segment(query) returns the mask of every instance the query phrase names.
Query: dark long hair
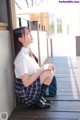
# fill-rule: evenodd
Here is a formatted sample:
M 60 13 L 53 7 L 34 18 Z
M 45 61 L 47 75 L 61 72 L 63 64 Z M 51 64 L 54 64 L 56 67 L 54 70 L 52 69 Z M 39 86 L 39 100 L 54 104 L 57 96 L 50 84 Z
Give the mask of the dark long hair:
M 20 43 L 18 39 L 19 38 L 23 36 L 21 35 L 25 35 L 25 29 L 29 30 L 29 31 L 31 30 L 27 27 L 19 27 L 21 28 L 17 28 L 13 31 L 14 33 L 14 39 L 15 51 L 15 55 L 17 55 L 21 49 L 22 47 L 21 41 Z M 38 64 L 38 58 L 34 55 L 35 54 L 31 51 L 33 55 L 33 56 L 35 59 Z
M 22 37 L 23 33 L 25 36 L 25 29 L 30 29 L 26 27 L 19 27 L 21 28 L 17 28 L 13 31 L 14 33 L 14 39 L 15 51 L 16 56 L 17 55 L 21 49 L 22 47 L 21 41 L 20 43 L 18 39 L 18 38 Z

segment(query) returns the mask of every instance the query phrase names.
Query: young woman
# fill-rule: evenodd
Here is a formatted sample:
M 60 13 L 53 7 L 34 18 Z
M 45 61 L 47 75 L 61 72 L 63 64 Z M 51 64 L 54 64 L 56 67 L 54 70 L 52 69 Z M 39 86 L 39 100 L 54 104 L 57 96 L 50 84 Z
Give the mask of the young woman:
M 43 95 L 45 91 L 50 84 L 54 75 L 55 70 L 53 64 L 46 64 L 41 67 L 39 65 L 37 62 L 37 58 L 35 56 L 31 51 L 29 45 L 30 47 L 30 45 L 33 41 L 33 40 L 30 29 L 26 27 L 20 27 L 22 28 L 18 28 L 14 30 L 14 38 L 16 54 L 17 54 L 15 59 L 14 62 L 15 69 L 14 70 L 16 78 L 16 91 L 17 95 L 21 102 L 22 103 L 27 105 L 28 107 L 33 105 L 38 108 L 49 108 L 51 105 L 50 101 L 43 98 Z

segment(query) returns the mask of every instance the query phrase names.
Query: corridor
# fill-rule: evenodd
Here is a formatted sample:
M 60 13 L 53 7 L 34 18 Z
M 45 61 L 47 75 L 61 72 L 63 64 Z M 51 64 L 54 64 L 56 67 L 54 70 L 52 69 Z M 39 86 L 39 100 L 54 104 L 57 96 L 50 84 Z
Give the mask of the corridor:
M 50 109 L 42 110 L 32 109 L 28 109 L 25 107 L 21 106 L 17 106 L 9 119 L 10 120 L 41 120 L 79 120 L 80 118 L 80 57 L 55 57 L 51 58 L 48 58 L 46 62 L 47 63 L 53 63 L 55 65 L 56 69 L 57 86 L 57 97 L 47 98 L 51 100 L 52 105 Z

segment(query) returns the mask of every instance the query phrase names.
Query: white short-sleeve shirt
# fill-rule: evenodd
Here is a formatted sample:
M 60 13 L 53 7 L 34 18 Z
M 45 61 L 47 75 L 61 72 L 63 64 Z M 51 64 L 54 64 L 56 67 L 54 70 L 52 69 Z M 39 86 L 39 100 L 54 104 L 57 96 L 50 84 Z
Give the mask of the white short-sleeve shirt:
M 39 65 L 35 60 L 35 59 L 29 56 L 29 49 L 27 48 L 22 47 L 22 48 L 17 56 L 14 61 L 15 70 L 14 68 L 14 70 L 16 78 L 21 78 L 21 76 L 23 76 L 25 74 L 31 75 L 38 71 L 40 69 Z

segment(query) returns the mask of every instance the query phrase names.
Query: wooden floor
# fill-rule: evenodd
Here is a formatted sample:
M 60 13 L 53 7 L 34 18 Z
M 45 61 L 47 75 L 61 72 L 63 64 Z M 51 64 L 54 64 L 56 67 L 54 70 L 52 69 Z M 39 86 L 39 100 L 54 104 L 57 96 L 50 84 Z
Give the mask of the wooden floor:
M 52 105 L 50 109 L 42 110 L 31 109 L 27 109 L 23 107 L 16 107 L 16 108 L 13 112 L 9 120 L 80 120 L 80 57 L 73 58 L 69 57 L 52 57 L 54 58 L 49 58 L 46 62 L 46 63 L 50 63 L 50 62 L 54 64 L 56 68 L 57 85 L 57 96 L 54 98 L 49 98 L 51 101 Z

